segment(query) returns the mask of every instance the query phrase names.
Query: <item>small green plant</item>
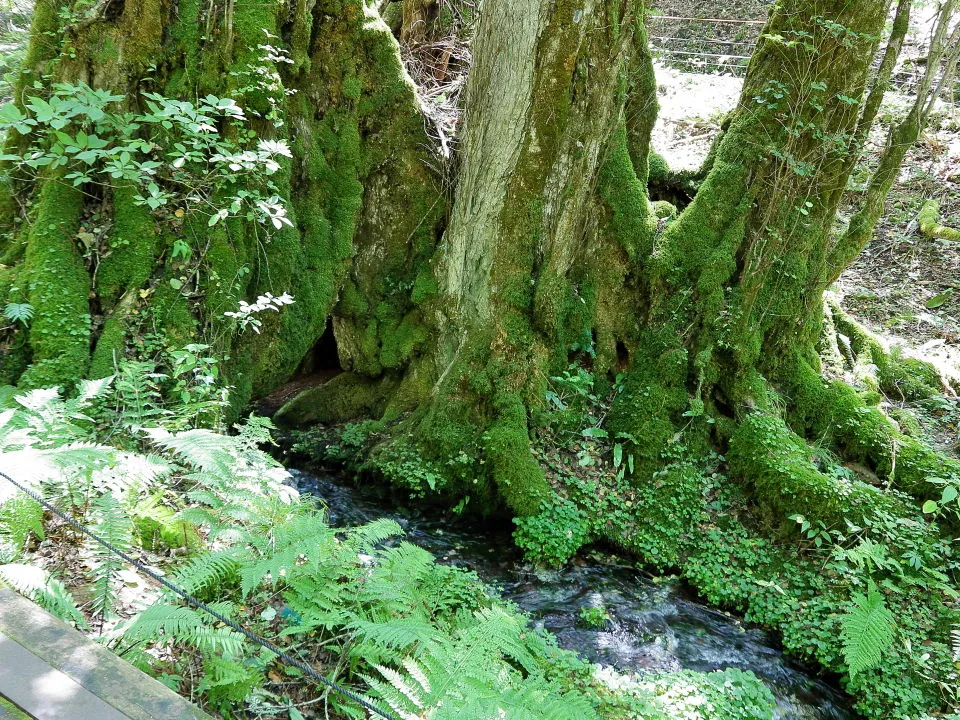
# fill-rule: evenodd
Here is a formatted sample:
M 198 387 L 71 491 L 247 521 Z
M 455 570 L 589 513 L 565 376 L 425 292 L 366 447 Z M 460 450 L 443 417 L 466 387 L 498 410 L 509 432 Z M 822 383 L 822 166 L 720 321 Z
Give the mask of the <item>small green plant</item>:
M 536 563 L 552 566 L 559 566 L 568 561 L 578 549 L 585 544 L 589 536 L 589 522 L 584 513 L 571 501 L 558 497 L 552 502 L 545 502 L 539 514 L 534 516 L 517 518 L 514 521 L 517 526 L 514 536 L 515 541 L 529 559 Z
M 579 620 L 585 627 L 597 629 L 605 627 L 610 620 L 610 616 L 606 608 L 601 605 L 589 605 L 581 607 L 579 615 Z
M 28 303 L 8 303 L 4 308 L 3 314 L 4 318 L 14 323 L 18 323 L 25 327 L 28 325 L 34 314 L 34 307 Z
M 843 537 L 839 532 L 829 529 L 821 520 L 809 520 L 803 515 L 799 514 L 789 515 L 789 519 L 795 521 L 799 527 L 801 533 L 818 548 L 823 546 L 832 544 Z
M 845 659 L 851 677 L 877 666 L 882 662 L 884 653 L 893 642 L 895 627 L 893 615 L 886 605 L 880 592 L 871 580 L 868 584 L 867 595 L 857 594 L 852 597 L 852 608 L 843 617 L 841 625 Z

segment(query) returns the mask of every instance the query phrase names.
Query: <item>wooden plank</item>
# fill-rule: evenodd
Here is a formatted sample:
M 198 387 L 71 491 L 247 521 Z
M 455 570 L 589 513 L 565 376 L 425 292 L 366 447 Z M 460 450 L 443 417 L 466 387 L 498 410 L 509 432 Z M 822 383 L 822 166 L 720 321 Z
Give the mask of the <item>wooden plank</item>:
M 0 720 L 35 720 L 18 708 L 11 702 L 0 695 Z
M 56 720 L 61 717 L 73 720 L 126 720 L 126 716 L 114 707 L 90 692 L 61 671 L 54 669 L 43 660 L 12 639 L 0 632 L 0 687 L 7 698 L 38 720 Z
M 123 717 L 133 720 L 211 720 L 208 715 L 166 687 L 8 588 L 0 587 L 0 633 L 5 636 L 3 645 L 12 658 L 18 651 L 25 664 L 29 659 L 23 653 L 34 656 L 46 666 L 46 673 L 39 669 L 39 678 L 52 671 L 60 673 L 70 681 L 101 701 Z M 14 696 L 25 677 L 21 674 L 12 679 L 0 675 L 0 693 L 20 704 Z M 46 715 L 64 720 L 114 720 L 118 715 L 75 715 L 72 701 L 66 714 Z M 1 658 L 0 664 L 4 670 L 12 666 Z M 58 674 L 49 677 L 62 681 Z M 21 705 L 34 715 L 32 708 Z

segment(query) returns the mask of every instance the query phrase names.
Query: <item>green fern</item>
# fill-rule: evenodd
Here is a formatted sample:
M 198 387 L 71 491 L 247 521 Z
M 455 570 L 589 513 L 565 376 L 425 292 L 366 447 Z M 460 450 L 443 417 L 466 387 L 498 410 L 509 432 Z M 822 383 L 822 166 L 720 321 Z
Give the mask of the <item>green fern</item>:
M 152 363 L 127 361 L 119 366 L 115 382 L 115 392 L 114 405 L 117 416 L 116 421 L 120 428 L 137 431 L 144 427 L 155 425 L 171 412 L 164 409 L 158 381 L 164 376 L 155 372 L 155 367 Z
M 189 594 L 204 597 L 213 597 L 221 593 L 224 587 L 235 583 L 240 566 L 238 559 L 238 554 L 232 547 L 221 550 L 204 552 L 194 557 L 185 565 L 177 571 L 172 580 L 179 587 Z
M 117 597 L 116 588 L 119 583 L 119 574 L 123 567 L 123 561 L 114 552 L 98 542 L 91 540 L 87 543 L 88 551 L 94 563 L 92 574 L 94 595 L 92 601 L 92 611 L 104 619 L 113 615 Z M 115 548 L 127 553 L 131 552 L 132 546 L 133 525 L 132 520 L 111 493 L 107 492 L 94 500 L 92 514 L 95 521 L 91 528 L 94 533 Z
M 187 504 L 176 517 L 197 523 L 207 544 L 217 549 L 198 553 L 171 573 L 171 580 L 229 617 L 242 605 L 247 615 L 239 620 L 295 651 L 299 642 L 323 649 L 317 657 L 342 657 L 346 684 L 367 678 L 369 692 L 401 717 L 449 720 L 463 717 L 565 720 L 594 718 L 594 711 L 582 697 L 565 695 L 561 681 L 550 676 L 551 658 L 557 650 L 527 626 L 527 621 L 488 594 L 473 574 L 437 564 L 431 554 L 405 541 L 387 548 L 388 540 L 403 534 L 398 524 L 385 519 L 351 530 L 331 530 L 315 503 L 295 500 L 295 492 L 283 484 L 288 474 L 256 446 L 269 440 L 269 424 L 252 418 L 233 437 L 202 429 L 185 429 L 184 416 L 162 404 L 160 379 L 145 365 L 121 365 L 116 378 L 82 385 L 75 397 L 65 398 L 55 391 L 37 391 L 16 397 L 17 408 L 0 411 L 0 452 L 38 471 L 29 482 L 63 508 L 68 497 L 84 523 L 121 550 L 129 551 L 132 541 L 131 512 L 145 497 L 160 493 L 166 505 Z M 125 655 L 142 666 L 153 664 L 156 647 L 173 648 L 173 656 L 190 668 L 191 690 L 203 692 L 212 706 L 231 714 L 265 679 L 265 667 L 271 658 L 252 648 L 241 635 L 166 593 L 115 631 Z M 120 560 L 97 544 L 90 544 L 95 611 L 105 616 L 115 608 Z M 42 592 L 34 587 L 33 597 L 80 624 L 83 619 L 63 585 L 44 576 Z M 18 517 L 15 526 L 7 521 L 7 536 L 21 541 L 42 529 L 41 516 Z M 332 710 L 353 719 L 363 716 L 355 705 L 331 695 Z
M 154 644 L 178 644 L 196 649 L 205 654 L 237 657 L 241 655 L 244 645 L 244 637 L 229 627 L 215 627 L 217 621 L 205 613 L 172 602 L 162 601 L 143 610 L 124 632 L 124 639 L 137 645 Z M 233 614 L 235 608 L 231 603 L 222 602 L 210 604 L 216 611 L 228 617 Z
M 0 578 L 20 593 L 60 619 L 73 624 L 79 628 L 86 629 L 88 625 L 75 600 L 64 584 L 44 570 L 35 566 L 23 564 L 0 565 Z
M 189 430 L 177 433 L 170 433 L 160 428 L 151 428 L 146 431 L 155 444 L 178 455 L 182 460 L 204 471 L 227 479 L 236 463 L 235 456 L 231 451 L 235 443 L 230 439 L 206 429 Z
M 21 324 L 26 327 L 34 315 L 34 307 L 28 303 L 9 303 L 4 307 L 3 314 L 4 318 L 12 322 Z
M 534 658 L 526 638 L 536 637 L 526 628 L 524 619 L 499 609 L 476 613 L 474 626 L 455 638 L 443 637 L 427 643 L 419 657 L 406 657 L 394 666 L 374 665 L 383 679 L 363 674 L 373 697 L 387 704 L 399 717 L 409 720 L 429 717 L 433 720 L 452 720 L 465 717 L 488 718 L 505 717 L 514 720 L 585 720 L 598 717 L 591 705 L 582 698 L 565 694 L 559 684 L 547 678 Z M 523 672 L 503 659 L 514 657 L 523 658 Z
M 854 607 L 841 619 L 841 629 L 844 658 L 851 677 L 879 665 L 885 652 L 893 641 L 895 628 L 894 617 L 886 606 L 882 595 L 870 579 L 867 595 L 854 594 L 852 600 Z
M 34 536 L 41 540 L 45 537 L 43 522 L 43 509 L 40 504 L 23 494 L 18 494 L 4 502 L 0 502 L 0 535 L 13 549 L 18 554 L 23 550 L 30 537 Z

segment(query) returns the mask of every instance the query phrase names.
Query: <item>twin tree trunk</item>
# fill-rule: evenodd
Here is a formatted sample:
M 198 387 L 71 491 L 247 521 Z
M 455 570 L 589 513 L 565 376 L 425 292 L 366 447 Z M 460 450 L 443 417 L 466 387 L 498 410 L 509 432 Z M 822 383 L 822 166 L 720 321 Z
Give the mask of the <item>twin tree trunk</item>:
M 375 417 L 388 423 L 382 445 L 442 462 L 467 453 L 471 477 L 450 477 L 450 487 L 523 515 L 536 515 L 556 494 L 530 451 L 531 430 L 540 416 L 548 378 L 568 366 L 575 348 L 592 347 L 592 372 L 601 379 L 626 374 L 607 420 L 608 430 L 636 438 L 634 483 L 646 483 L 681 429 L 692 447 L 729 449 L 730 468 L 779 514 L 813 504 L 824 521 L 840 521 L 857 503 L 836 495 L 811 465 L 800 436 L 827 437 L 842 456 L 863 463 L 921 499 L 937 492 L 925 479 L 941 460 L 898 430 L 848 386 L 822 382 L 817 347 L 824 332 L 823 292 L 862 246 L 870 213 L 853 236 L 833 233 L 838 208 L 872 117 L 862 110 L 889 3 L 791 0 L 778 4 L 751 62 L 740 104 L 728 119 L 696 196 L 673 223 L 659 220 L 647 193 L 648 152 L 656 110 L 656 83 L 637 0 L 486 0 L 477 25 L 455 160 L 444 165 L 395 39 L 375 8 L 360 0 L 291 0 L 287 3 L 108 0 L 78 14 L 63 0 L 39 1 L 19 101 L 39 92 L 32 80 L 85 83 L 127 95 L 127 109 L 138 109 L 144 90 L 182 99 L 236 94 L 260 59 L 266 31 L 291 57 L 278 68 L 288 89 L 282 129 L 254 118 L 259 135 L 288 140 L 293 152 L 278 182 L 292 224 L 265 241 L 256 224 L 236 217 L 210 228 L 203 213 L 152 212 L 134 202 L 130 187 L 72 187 L 55 176 L 12 184 L 0 250 L 0 303 L 27 302 L 36 310 L 31 326 L 4 329 L 0 380 L 32 388 L 109 375 L 119 358 L 142 354 L 146 337 L 174 346 L 212 339 L 226 363 L 237 409 L 290 379 L 331 321 L 343 374 L 288 404 L 278 419 L 291 424 Z M 293 294 L 296 303 L 266 321 L 261 333 L 225 333 L 223 313 L 265 292 Z M 401 34 L 417 43 L 443 20 L 434 4 L 406 0 Z M 877 359 L 883 382 L 929 390 L 936 383 L 917 369 Z M 771 448 L 794 448 L 790 458 L 771 461 Z M 172 251 L 177 238 L 188 238 L 190 256 Z M 79 242 L 99 223 L 93 249 Z M 835 315 L 828 330 L 848 320 Z
M 273 178 L 291 224 L 266 237 L 262 225 L 238 216 L 210 225 L 210 214 L 185 203 L 152 210 L 136 202 L 137 187 L 104 179 L 77 187 L 53 170 L 33 180 L 11 177 L 0 210 L 0 308 L 20 308 L 20 319 L 0 329 L 0 383 L 40 388 L 110 375 L 123 357 L 156 360 L 190 342 L 208 343 L 224 362 L 235 411 L 286 383 L 332 327 L 341 373 L 285 405 L 276 420 L 291 425 L 374 418 L 379 429 L 367 451 L 402 482 L 435 485 L 488 511 L 498 507 L 582 542 L 588 539 L 548 519 L 574 495 L 545 475 L 530 441 L 544 421 L 548 379 L 579 362 L 602 384 L 621 376 L 604 425 L 636 461 L 626 481 L 601 490 L 620 518 L 593 531 L 649 560 L 629 530 L 670 509 L 635 506 L 626 496 L 651 488 L 669 501 L 688 496 L 667 466 L 682 446 L 690 457 L 724 453 L 728 479 L 757 509 L 765 533 L 801 512 L 833 529 L 895 517 L 933 538 L 938 530 L 919 512 L 922 500 L 940 499 L 943 483 L 960 484 L 960 467 L 899 430 L 879 407 L 879 397 L 823 378 L 822 360 L 874 366 L 878 389 L 914 400 L 943 390 L 931 368 L 891 355 L 834 304 L 824 307 L 824 292 L 868 241 L 898 167 L 930 111 L 925 95 L 892 136 L 849 227 L 837 229 L 836 218 L 906 30 L 910 1 L 901 0 L 884 60 L 875 80 L 870 70 L 891 4 L 888 0 L 783 0 L 776 5 L 748 69 L 741 101 L 727 119 L 688 207 L 651 203 L 647 187 L 650 140 L 657 109 L 655 80 L 639 0 L 484 0 L 470 45 L 472 55 L 455 152 L 434 137 L 456 123 L 438 122 L 403 67 L 397 38 L 366 0 L 101 0 L 96 3 L 38 0 L 26 66 L 16 97 L 21 109 L 59 82 L 86 84 L 125 96 L 116 112 L 142 112 L 145 91 L 180 100 L 234 97 L 243 106 L 256 139 L 286 140 L 293 154 Z M 456 3 L 404 0 L 396 35 L 425 48 L 442 34 Z M 292 293 L 296 303 L 264 317 L 260 334 L 235 330 L 223 314 L 264 293 Z M 863 471 L 859 480 L 842 480 L 820 470 L 808 438 Z M 282 123 L 270 122 L 269 77 L 280 51 Z M 32 140 L 11 132 L 5 154 L 25 153 Z M 819 648 L 822 661 L 836 668 L 837 653 Z M 54 145 L 56 138 L 32 137 L 33 147 Z

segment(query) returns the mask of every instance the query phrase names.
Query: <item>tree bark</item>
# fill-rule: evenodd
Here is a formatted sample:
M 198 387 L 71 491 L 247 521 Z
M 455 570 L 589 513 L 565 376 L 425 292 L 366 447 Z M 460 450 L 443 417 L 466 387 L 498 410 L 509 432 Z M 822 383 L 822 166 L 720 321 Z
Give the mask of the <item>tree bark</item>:
M 135 203 L 130 187 L 71 187 L 57 174 L 11 184 L 12 202 L 0 208 L 0 303 L 27 302 L 36 309 L 32 324 L 0 329 L 0 380 L 32 388 L 110 374 L 116 361 L 162 345 L 206 341 L 225 357 L 236 410 L 286 381 L 331 325 L 341 373 L 286 405 L 276 418 L 289 426 L 373 418 L 378 429 L 366 453 L 403 485 L 536 522 L 577 496 L 547 478 L 530 445 L 544 418 L 549 379 L 574 365 L 588 368 L 613 397 L 602 428 L 637 461 L 623 483 L 602 489 L 626 508 L 636 491 L 666 497 L 683 490 L 674 465 L 677 448 L 726 454 L 731 477 L 777 530 L 789 515 L 803 512 L 837 524 L 891 514 L 922 526 L 921 501 L 940 497 L 936 478 L 960 478 L 960 466 L 899 431 L 883 412 L 845 383 L 823 381 L 817 347 L 824 330 L 824 292 L 869 236 L 870 221 L 837 236 L 833 228 L 850 173 L 876 112 L 877 93 L 866 92 L 889 1 L 785 0 L 776 6 L 750 64 L 741 97 L 694 198 L 672 223 L 651 207 L 647 189 L 650 137 L 656 114 L 656 85 L 639 3 L 632 0 L 486 0 L 476 29 L 456 156 L 449 165 L 433 145 L 414 86 L 400 60 L 398 43 L 373 7 L 360 0 L 292 0 L 288 3 L 113 2 L 64 26 L 59 19 L 68 2 L 44 0 L 38 6 L 28 64 L 31 74 L 118 91 L 135 110 L 149 91 L 192 101 L 210 94 L 238 98 L 259 137 L 288 140 L 293 152 L 276 183 L 292 224 L 265 239 L 258 225 L 240 216 L 210 227 L 208 213 L 153 212 Z M 843 316 L 831 311 L 827 324 L 880 366 L 881 384 L 935 393 L 927 371 L 885 356 Z M 223 314 L 263 293 L 292 293 L 296 303 L 266 318 L 260 334 L 231 331 Z M 865 218 L 871 218 L 924 119 L 923 106 L 874 179 Z M 845 486 L 816 467 L 810 439 L 872 473 Z M 282 96 L 282 124 L 268 122 L 269 97 L 244 83 L 274 66 L 291 95 Z M 575 535 L 576 544 L 600 537 L 644 555 L 624 524 Z M 415 43 L 430 2 L 405 2 L 401 37 Z M 261 60 L 264 30 L 290 54 L 290 63 Z M 94 225 L 102 231 L 90 249 L 77 241 Z M 23 84 L 20 101 L 47 91 Z M 899 44 L 895 34 L 883 66 L 887 70 Z M 24 150 L 24 138 L 10 137 L 8 151 Z M 185 238 L 193 252 L 173 252 Z M 891 484 L 911 495 L 888 495 Z

